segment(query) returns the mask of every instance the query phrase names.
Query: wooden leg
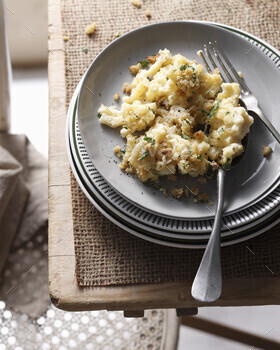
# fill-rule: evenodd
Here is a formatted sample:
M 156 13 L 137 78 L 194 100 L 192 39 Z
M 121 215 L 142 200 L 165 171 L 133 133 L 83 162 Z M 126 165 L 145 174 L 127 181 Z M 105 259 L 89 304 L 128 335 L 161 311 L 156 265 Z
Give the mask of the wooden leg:
M 193 316 L 198 314 L 198 308 L 177 308 L 176 311 L 178 317 L 189 316 Z
M 124 317 L 128 318 L 143 317 L 144 317 L 144 310 L 124 310 Z
M 181 321 L 183 325 L 199 330 L 216 335 L 222 337 L 238 342 L 250 345 L 258 348 L 270 350 L 280 350 L 280 343 L 272 340 L 266 339 L 266 338 L 243 331 L 227 326 L 222 325 L 199 317 L 183 317 Z

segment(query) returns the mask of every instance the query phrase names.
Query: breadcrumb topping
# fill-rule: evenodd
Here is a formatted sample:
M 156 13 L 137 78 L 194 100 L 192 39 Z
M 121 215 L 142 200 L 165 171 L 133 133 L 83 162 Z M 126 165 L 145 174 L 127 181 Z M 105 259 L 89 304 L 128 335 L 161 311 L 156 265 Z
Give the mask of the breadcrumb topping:
M 141 68 L 142 67 L 140 63 L 138 63 L 138 64 L 130 66 L 129 69 L 131 74 L 136 75 L 139 71 Z
M 262 146 L 263 148 L 263 156 L 266 157 L 270 154 L 271 154 L 272 150 L 272 148 L 268 146 Z
M 172 196 L 178 199 L 182 197 L 184 192 L 183 188 L 173 188 L 171 191 Z
M 113 97 L 115 101 L 118 101 L 120 96 L 119 93 L 116 93 L 116 95 L 115 93 Z

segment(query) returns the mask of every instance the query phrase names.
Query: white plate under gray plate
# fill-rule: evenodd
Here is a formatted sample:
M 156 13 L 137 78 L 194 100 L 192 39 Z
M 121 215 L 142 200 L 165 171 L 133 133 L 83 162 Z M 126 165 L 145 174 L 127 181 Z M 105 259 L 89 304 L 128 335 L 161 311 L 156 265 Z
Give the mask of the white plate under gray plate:
M 114 223 L 128 232 L 138 237 L 149 241 L 155 243 L 172 247 L 183 248 L 189 248 L 193 249 L 198 248 L 204 248 L 207 243 L 207 239 L 199 239 L 195 240 L 185 239 L 181 237 L 179 239 L 175 237 L 168 237 L 152 234 L 150 230 L 146 231 L 140 228 L 139 225 L 134 226 L 129 224 L 124 220 L 111 212 L 103 201 L 99 201 L 95 194 L 91 192 L 85 184 L 76 167 L 74 162 L 74 158 L 71 149 L 69 136 L 67 130 L 66 136 L 67 150 L 70 163 L 72 170 L 77 181 L 84 193 L 95 207 L 110 220 Z M 229 237 L 221 237 L 221 245 L 224 246 L 242 242 L 260 234 L 271 228 L 279 222 L 280 222 L 280 215 L 278 209 L 278 213 L 269 219 L 266 219 L 263 225 L 254 226 L 247 230 L 245 230 L 240 234 L 233 234 Z
M 126 176 L 113 161 L 114 156 L 112 149 L 115 145 L 124 143 L 117 130 L 100 125 L 97 115 L 97 110 L 102 102 L 106 105 L 119 104 L 113 101 L 113 95 L 117 92 L 121 92 L 123 83 L 132 80 L 128 70 L 129 65 L 143 59 L 148 55 L 155 53 L 161 48 L 169 48 L 173 54 L 180 53 L 190 58 L 197 58 L 196 53 L 208 41 L 218 40 L 238 70 L 242 71 L 248 85 L 258 98 L 265 113 L 275 126 L 280 130 L 279 110 L 280 106 L 279 93 L 280 71 L 279 53 L 262 41 L 254 39 L 262 44 L 253 46 L 249 39 L 250 35 L 230 27 L 224 28 L 214 24 L 203 22 L 169 22 L 152 25 L 135 30 L 124 35 L 113 42 L 96 58 L 86 73 L 81 89 L 78 104 L 78 119 L 83 141 L 94 165 L 105 180 L 119 193 L 127 199 L 148 211 L 171 218 L 183 218 L 191 220 L 202 219 L 213 217 L 213 213 L 202 203 L 195 205 L 188 199 L 177 201 L 171 198 L 166 198 L 158 191 L 154 196 L 154 191 L 141 183 L 135 176 Z M 225 198 L 225 214 L 233 213 L 256 201 L 279 183 L 280 163 L 280 147 L 266 129 L 257 118 L 251 129 L 247 153 L 239 166 L 231 170 L 227 175 Z M 214 179 L 201 189 L 210 194 L 212 200 L 216 203 L 216 184 Z M 274 151 L 271 159 L 264 159 L 262 155 L 262 145 L 270 145 Z M 182 184 L 190 186 L 195 180 L 190 177 Z
M 87 188 L 92 197 L 104 204 L 109 211 L 129 224 L 143 230 L 161 237 L 191 241 L 204 240 L 209 238 L 209 232 L 212 230 L 213 220 L 201 220 L 196 222 L 192 221 L 170 220 L 153 215 L 140 209 L 127 201 L 111 188 L 101 176 L 95 168 L 87 154 L 81 138 L 77 121 L 75 121 L 75 100 L 79 88 L 78 86 L 69 106 L 68 119 L 68 126 L 69 130 L 67 134 L 69 140 L 73 163 L 74 163 L 81 180 Z M 279 211 L 280 203 L 280 189 L 276 189 L 260 202 L 250 207 L 246 210 L 228 216 L 224 222 L 221 234 L 222 239 L 229 238 L 240 233 L 244 234 L 244 231 L 260 224 Z

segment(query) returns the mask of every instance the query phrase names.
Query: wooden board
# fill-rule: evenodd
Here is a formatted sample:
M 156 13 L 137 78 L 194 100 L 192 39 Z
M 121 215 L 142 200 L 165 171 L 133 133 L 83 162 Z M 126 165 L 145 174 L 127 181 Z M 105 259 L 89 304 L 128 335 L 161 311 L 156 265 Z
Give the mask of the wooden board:
M 49 119 L 49 263 L 49 290 L 51 299 L 55 306 L 64 310 L 71 311 L 98 310 L 104 309 L 111 310 L 139 310 L 159 308 L 191 308 L 199 306 L 209 306 L 195 301 L 191 296 L 191 282 L 181 283 L 147 284 L 143 285 L 92 287 L 79 287 L 76 282 L 75 273 L 75 264 L 70 179 L 70 170 L 66 152 L 65 139 L 65 129 L 66 117 L 64 47 L 62 37 L 61 9 L 60 0 L 49 0 Z M 235 306 L 279 304 L 280 298 L 280 279 L 274 278 L 248 279 L 224 280 L 223 285 L 223 293 L 221 299 L 210 306 Z

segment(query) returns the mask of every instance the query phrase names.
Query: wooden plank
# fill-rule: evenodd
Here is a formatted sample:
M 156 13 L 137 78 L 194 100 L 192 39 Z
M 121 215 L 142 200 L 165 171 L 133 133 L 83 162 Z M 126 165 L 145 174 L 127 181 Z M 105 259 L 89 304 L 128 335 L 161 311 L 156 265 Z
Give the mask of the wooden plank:
M 253 346 L 251 349 L 255 347 L 258 348 L 270 350 L 280 350 L 280 343 L 248 332 L 220 324 L 198 317 L 182 317 L 182 324 L 189 327 L 222 337 L 228 339 L 244 344 Z
M 49 93 L 50 103 L 49 112 L 50 116 L 49 141 L 49 289 L 51 298 L 54 304 L 59 308 L 69 311 L 98 310 L 102 309 L 113 310 L 139 310 L 159 308 L 193 308 L 209 305 L 196 302 L 191 296 L 191 282 L 179 283 L 152 284 L 123 286 L 81 287 L 77 285 L 75 275 L 75 264 L 71 199 L 70 174 L 65 145 L 65 124 L 66 120 L 65 95 L 65 72 L 63 40 L 62 41 L 61 6 L 59 0 L 49 0 L 49 17 L 50 39 L 49 44 L 52 49 L 49 53 Z M 255 305 L 278 304 L 280 299 L 280 280 L 275 278 L 258 279 L 226 280 L 223 284 L 223 293 L 219 301 L 210 305 L 217 306 L 234 306 Z

